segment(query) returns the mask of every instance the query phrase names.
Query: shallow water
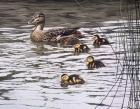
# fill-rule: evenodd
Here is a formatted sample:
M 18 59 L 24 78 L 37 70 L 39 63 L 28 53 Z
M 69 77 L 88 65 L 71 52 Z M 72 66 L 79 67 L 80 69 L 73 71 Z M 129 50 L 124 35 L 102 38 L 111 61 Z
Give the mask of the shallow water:
M 2 19 L 0 22 L 0 88 L 0 109 L 45 109 L 43 108 L 52 109 L 70 109 L 74 108 L 83 109 L 92 109 L 99 105 L 98 109 L 107 109 L 111 103 L 111 99 L 112 100 L 117 89 L 118 83 L 117 84 L 109 95 L 109 96 L 102 104 L 101 102 L 104 97 L 115 83 L 118 62 L 117 61 L 116 56 L 113 50 L 118 51 L 123 51 L 122 46 L 119 46 L 119 41 L 117 42 L 121 36 L 120 36 L 115 32 L 119 30 L 119 25 L 125 21 L 112 21 L 117 18 L 113 16 L 109 16 L 102 18 L 101 14 L 107 15 L 103 10 L 106 7 L 116 7 L 116 5 L 110 6 L 109 3 L 104 4 L 100 5 L 87 3 L 83 6 L 84 12 L 82 12 L 78 6 L 74 3 L 61 3 L 61 4 L 54 2 L 40 3 L 16 2 L 18 3 L 6 2 L 0 2 L 0 9 L 2 10 L 0 13 Z M 30 17 L 35 11 L 42 11 L 48 14 L 46 21 L 46 25 L 45 29 L 49 29 L 51 27 L 61 27 L 77 25 L 81 25 L 83 27 L 79 30 L 86 36 L 80 40 L 85 42 L 91 49 L 89 53 L 84 53 L 77 56 L 73 55 L 73 48 L 69 47 L 64 47 L 45 45 L 45 49 L 41 49 L 31 42 L 29 37 L 32 27 L 26 24 Z M 64 73 L 73 74 L 78 74 L 85 79 L 86 83 L 82 85 L 69 86 L 68 88 L 62 88 L 59 83 L 60 83 L 60 75 Z M 92 45 L 92 35 L 96 30 L 102 35 L 107 38 L 113 44 L 109 45 L 105 45 L 100 48 L 94 48 Z M 97 59 L 101 60 L 106 66 L 106 67 L 93 70 L 88 70 L 85 64 L 85 58 L 89 55 L 93 55 Z M 109 108 L 114 109 L 119 109 L 121 106 L 123 100 L 123 96 L 125 88 L 125 81 L 126 77 L 124 77 L 122 81 L 115 99 L 114 100 L 113 105 Z M 98 21 L 103 21 L 99 23 L 100 29 L 94 22 Z M 126 94 L 125 106 L 127 105 L 128 97 Z M 99 8 L 101 10 L 100 12 L 94 11 Z M 120 54 L 118 58 L 122 58 Z M 127 92 L 129 95 L 129 87 Z M 93 10 L 95 14 L 92 14 Z

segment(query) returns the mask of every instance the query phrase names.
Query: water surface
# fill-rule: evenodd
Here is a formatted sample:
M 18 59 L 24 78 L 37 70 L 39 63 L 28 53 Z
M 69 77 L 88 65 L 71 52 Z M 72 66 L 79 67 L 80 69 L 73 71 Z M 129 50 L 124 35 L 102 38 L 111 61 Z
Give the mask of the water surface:
M 93 109 L 98 105 L 100 109 L 106 109 L 110 105 L 115 93 L 117 89 L 118 83 L 109 95 L 109 97 L 102 104 L 101 102 L 104 97 L 115 83 L 118 62 L 117 61 L 116 56 L 113 50 L 119 51 L 123 51 L 122 46 L 119 46 L 120 41 L 116 42 L 120 37 L 116 31 L 120 30 L 119 29 L 119 25 L 124 22 L 118 22 L 117 17 L 119 7 L 117 7 L 119 3 L 117 2 L 94 3 L 87 2 L 81 3 L 82 7 L 78 6 L 76 3 L 64 2 L 37 2 L 0 2 L 0 46 L 0 108 L 3 109 L 47 109 L 70 109 L 74 108 L 83 109 Z M 46 13 L 46 23 L 45 28 L 46 30 L 52 27 L 68 27 L 77 25 L 81 27 L 80 31 L 86 36 L 80 40 L 85 42 L 91 49 L 89 53 L 83 53 L 76 57 L 73 53 L 73 48 L 69 47 L 64 47 L 45 45 L 45 49 L 41 49 L 31 42 L 29 37 L 32 29 L 31 25 L 27 25 L 27 22 L 35 11 Z M 64 73 L 73 74 L 78 74 L 85 79 L 86 83 L 82 85 L 69 86 L 68 88 L 62 88 L 59 83 L 60 83 L 60 75 Z M 85 58 L 89 55 L 93 55 L 97 59 L 101 60 L 106 66 L 106 67 L 93 70 L 88 70 L 85 64 Z M 96 31 L 104 37 L 107 37 L 112 44 L 110 45 L 105 45 L 100 48 L 94 48 L 92 45 L 92 35 Z M 116 97 L 112 106 L 111 109 L 116 109 L 120 108 L 122 103 L 124 91 L 125 82 L 125 78 L 121 81 L 121 85 L 118 91 L 119 92 Z M 127 98 L 126 101 L 127 104 Z

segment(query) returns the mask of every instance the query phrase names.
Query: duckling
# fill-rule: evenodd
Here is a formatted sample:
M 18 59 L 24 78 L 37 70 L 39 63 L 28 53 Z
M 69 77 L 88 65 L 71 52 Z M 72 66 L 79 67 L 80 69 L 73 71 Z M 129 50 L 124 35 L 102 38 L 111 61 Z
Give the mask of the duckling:
M 59 36 L 64 37 L 70 35 L 77 34 L 77 29 L 78 31 L 79 27 L 71 28 L 64 28 L 50 29 L 47 31 L 42 30 L 44 29 L 45 21 L 45 14 L 43 13 L 38 13 L 34 15 L 32 19 L 28 22 L 28 24 L 32 24 L 36 26 L 35 27 L 32 32 L 30 36 L 31 40 L 35 42 L 45 42 L 49 43 L 54 42 L 52 43 L 57 43 L 57 38 L 58 36 L 61 37 Z
M 93 38 L 93 44 L 95 47 L 99 47 L 101 45 L 105 45 L 109 44 L 109 41 L 108 40 L 104 38 L 100 38 L 100 36 L 96 34 L 95 34 Z
M 93 69 L 102 67 L 106 67 L 105 66 L 102 62 L 98 60 L 94 60 L 94 57 L 92 56 L 88 56 L 86 59 L 86 64 L 88 68 L 89 69 Z
M 88 46 L 86 44 L 78 43 L 74 45 L 74 54 L 78 54 L 77 55 L 80 53 L 86 53 L 90 50 Z
M 85 82 L 83 79 L 83 77 L 82 79 L 79 75 L 75 74 L 71 75 L 66 74 L 62 74 L 61 77 L 61 86 L 63 87 L 67 87 L 69 85 L 82 84 L 86 83 Z

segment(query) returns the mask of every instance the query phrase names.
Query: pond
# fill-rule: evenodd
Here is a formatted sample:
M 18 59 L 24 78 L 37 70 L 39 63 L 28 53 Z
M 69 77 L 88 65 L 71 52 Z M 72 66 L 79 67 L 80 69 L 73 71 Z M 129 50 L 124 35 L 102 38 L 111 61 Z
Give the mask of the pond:
M 74 2 L 53 2 L 49 1 L 45 2 L 30 2 L 32 1 L 24 2 L 4 2 L 0 2 L 0 60 L 0 109 L 58 109 L 70 109 L 74 108 L 83 109 L 94 109 L 97 105 L 99 109 L 107 109 L 111 103 L 111 101 L 114 97 L 117 87 L 110 93 L 108 98 L 102 104 L 101 102 L 111 88 L 115 84 L 117 68 L 118 62 L 116 58 L 115 51 L 123 51 L 122 47 L 118 46 L 120 42 L 118 41 L 120 37 L 117 32 L 122 21 L 119 21 L 119 17 L 117 17 L 119 12 L 119 2 L 107 2 L 103 3 L 93 2 L 94 3 L 87 2 L 83 2 L 79 5 Z M 30 40 L 30 33 L 32 29 L 32 26 L 27 24 L 28 21 L 35 12 L 44 12 L 46 15 L 46 23 L 45 30 L 56 27 L 60 27 L 81 26 L 79 30 L 85 37 L 81 39 L 84 43 L 88 45 L 90 49 L 89 53 L 83 53 L 79 55 L 74 55 L 72 47 L 61 47 L 57 46 L 45 45 L 46 49 L 42 50 L 38 49 Z M 62 73 L 75 74 L 79 74 L 86 82 L 85 84 L 81 85 L 68 86 L 67 88 L 60 87 L 60 77 Z M 88 55 L 93 55 L 95 59 L 100 60 L 104 63 L 106 67 L 101 68 L 93 70 L 88 70 L 85 64 L 85 60 Z M 92 44 L 92 40 L 93 34 L 98 31 L 101 36 L 108 38 L 112 45 L 104 45 L 99 48 L 94 48 Z M 124 89 L 125 82 L 122 80 L 119 92 L 114 101 L 114 105 L 110 109 L 117 109 L 121 107 L 123 99 Z M 128 100 L 126 98 L 126 106 Z

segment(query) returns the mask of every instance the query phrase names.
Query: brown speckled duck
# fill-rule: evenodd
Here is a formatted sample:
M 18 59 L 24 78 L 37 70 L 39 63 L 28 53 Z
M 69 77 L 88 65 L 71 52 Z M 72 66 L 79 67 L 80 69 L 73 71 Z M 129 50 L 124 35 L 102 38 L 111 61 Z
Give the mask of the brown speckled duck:
M 67 87 L 69 85 L 82 84 L 86 83 L 85 82 L 83 79 L 83 77 L 82 79 L 79 75 L 75 74 L 71 75 L 66 74 L 62 74 L 61 77 L 61 86 L 63 87 Z
M 79 55 L 81 53 L 86 53 L 90 50 L 88 46 L 86 44 L 78 43 L 74 45 L 74 53 L 75 55 Z
M 35 27 L 32 32 L 30 36 L 32 41 L 35 42 L 42 42 L 53 43 L 57 43 L 58 41 L 60 42 L 67 43 L 67 41 L 70 42 L 70 39 L 75 40 L 73 39 L 77 40 L 79 40 L 75 37 L 78 36 L 78 38 L 80 33 L 76 31 L 78 30 L 76 29 L 79 29 L 79 27 L 73 28 L 63 28 L 51 29 L 47 31 L 45 31 L 43 30 L 45 23 L 45 14 L 41 13 L 36 13 L 33 17 L 28 23 L 28 24 L 32 24 L 36 26 Z M 69 35 L 73 35 L 74 37 L 75 38 L 67 37 L 66 38 L 64 37 Z M 72 44 L 71 42 L 70 44 Z
M 86 59 L 86 64 L 88 68 L 89 69 L 93 69 L 102 67 L 106 67 L 105 66 L 102 62 L 98 60 L 94 60 L 94 57 L 92 56 L 88 56 Z
M 76 43 L 80 43 L 80 41 L 77 37 L 71 36 L 67 37 L 57 38 L 57 43 L 59 43 L 59 44 L 64 46 L 78 44 Z
M 108 45 L 109 43 L 109 41 L 108 40 L 104 38 L 100 38 L 100 36 L 96 34 L 95 34 L 93 38 L 93 45 L 96 47 L 100 47 L 100 45 Z

